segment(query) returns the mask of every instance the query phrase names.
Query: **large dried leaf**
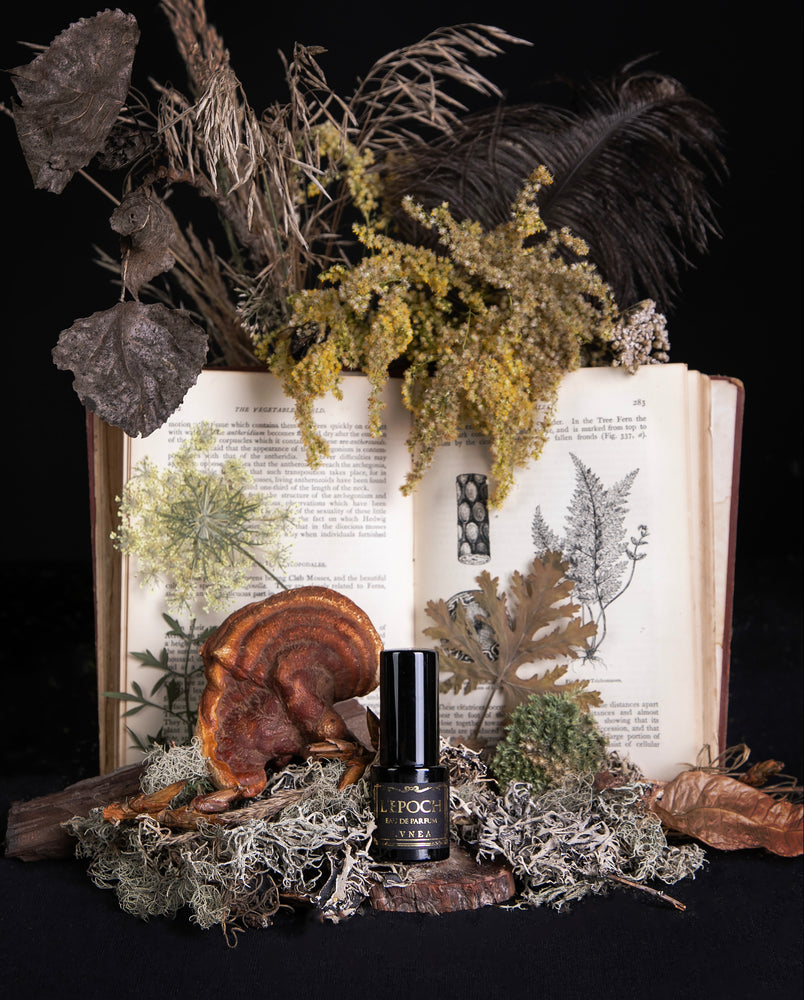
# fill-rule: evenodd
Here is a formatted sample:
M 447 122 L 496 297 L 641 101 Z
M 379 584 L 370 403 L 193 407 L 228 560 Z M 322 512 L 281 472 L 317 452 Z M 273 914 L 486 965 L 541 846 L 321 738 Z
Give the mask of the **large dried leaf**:
M 566 577 L 567 567 L 556 553 L 545 553 L 544 559 L 535 559 L 527 576 L 516 572 L 512 576 L 510 606 L 505 593 L 498 594 L 498 580 L 484 571 L 477 578 L 479 589 L 471 594 L 481 610 L 471 621 L 459 602 L 452 611 L 444 600 L 428 602 L 426 613 L 436 623 L 424 633 L 441 641 L 440 659 L 443 669 L 453 673 L 442 685 L 442 690 L 469 693 L 482 683 L 491 683 L 504 694 L 506 714 L 532 694 L 561 690 L 576 698 L 585 710 L 600 703 L 599 693 L 586 690 L 587 681 L 558 684 L 568 668 L 562 664 L 540 671 L 527 679 L 519 675 L 520 668 L 540 663 L 575 659 L 595 635 L 595 623 L 582 624 L 578 616 L 580 608 L 571 601 L 574 583 Z M 478 639 L 477 625 L 490 629 L 494 637 L 491 646 L 499 652 L 491 660 Z
M 713 847 L 724 850 L 748 848 L 764 848 L 776 854 L 789 857 L 804 854 L 804 828 L 802 822 L 804 806 L 782 799 L 776 799 L 755 787 L 724 774 L 697 770 L 684 771 L 659 789 L 649 801 L 649 806 L 667 828 L 696 838 Z
M 75 372 L 74 389 L 84 405 L 108 423 L 118 426 L 131 436 L 148 435 L 164 423 L 181 402 L 187 391 L 196 381 L 206 356 L 207 340 L 206 333 L 191 320 L 188 313 L 157 304 L 145 305 L 138 302 L 119 302 L 112 308 L 79 320 L 61 334 L 52 356 L 58 368 Z
M 159 200 L 151 193 L 142 189 L 137 189 L 126 196 L 113 213 L 110 220 L 112 229 L 121 236 L 122 272 L 123 285 L 134 297 L 138 296 L 140 288 L 154 277 L 174 267 L 175 259 L 170 249 L 174 232 L 172 218 Z
M 14 118 L 20 143 L 36 187 L 60 193 L 76 171 L 86 166 L 101 149 L 124 104 L 129 89 L 135 49 L 140 36 L 135 16 L 118 11 L 106 10 L 93 17 L 76 22 L 54 39 L 50 45 L 30 63 L 10 71 L 21 103 L 14 108 Z

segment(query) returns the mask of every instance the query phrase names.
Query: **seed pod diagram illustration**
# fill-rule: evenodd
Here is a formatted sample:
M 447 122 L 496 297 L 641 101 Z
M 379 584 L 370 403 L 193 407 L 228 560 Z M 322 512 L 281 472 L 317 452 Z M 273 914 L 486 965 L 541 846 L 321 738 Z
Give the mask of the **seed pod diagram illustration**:
M 487 562 L 490 557 L 490 550 L 487 477 L 482 474 L 469 473 L 456 476 L 457 525 L 458 533 L 458 559 L 462 564 L 477 565 Z

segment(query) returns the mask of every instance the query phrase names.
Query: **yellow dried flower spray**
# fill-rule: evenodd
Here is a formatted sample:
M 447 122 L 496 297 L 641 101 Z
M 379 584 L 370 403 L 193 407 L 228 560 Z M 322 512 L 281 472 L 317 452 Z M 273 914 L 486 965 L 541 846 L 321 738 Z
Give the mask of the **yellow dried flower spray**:
M 488 437 L 493 461 L 494 501 L 501 504 L 513 484 L 514 470 L 540 454 L 562 376 L 580 366 L 586 345 L 608 343 L 618 316 L 611 290 L 585 257 L 587 247 L 566 230 L 547 232 L 536 202 L 538 191 L 552 180 L 544 167 L 530 177 L 512 208 L 509 221 L 487 232 L 473 221 L 456 222 L 446 203 L 428 213 L 409 198 L 404 208 L 418 224 L 438 236 L 438 250 L 398 241 L 370 223 L 354 227 L 365 254 L 355 266 L 335 265 L 322 274 L 323 288 L 301 292 L 293 300 L 292 327 L 255 337 L 257 349 L 294 399 L 309 459 L 314 465 L 328 450 L 314 425 L 313 402 L 331 390 L 337 395 L 343 367 L 364 371 L 371 383 L 370 420 L 373 433 L 380 433 L 382 392 L 392 363 L 404 358 L 402 399 L 414 417 L 408 443 L 413 463 L 402 492 L 411 493 L 430 464 L 439 445 L 455 439 L 465 425 Z M 312 345 L 300 360 L 292 352 L 292 331 L 315 329 Z

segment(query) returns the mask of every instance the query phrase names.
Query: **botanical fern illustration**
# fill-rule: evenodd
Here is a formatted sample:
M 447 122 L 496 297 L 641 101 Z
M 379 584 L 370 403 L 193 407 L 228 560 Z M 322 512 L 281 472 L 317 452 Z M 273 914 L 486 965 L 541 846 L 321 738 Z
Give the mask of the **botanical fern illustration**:
M 594 622 L 598 634 L 585 653 L 585 660 L 596 659 L 607 632 L 607 608 L 629 588 L 634 576 L 636 564 L 648 554 L 641 550 L 647 543 L 648 530 L 646 525 L 639 525 L 636 535 L 627 536 L 625 525 L 628 498 L 639 469 L 633 470 L 607 490 L 598 476 L 575 455 L 571 453 L 576 475 L 576 484 L 565 521 L 566 533 L 562 539 L 547 524 L 538 506 L 531 526 L 537 557 L 548 551 L 559 551 L 569 566 L 567 576 L 575 582 L 575 598 L 583 607 L 583 621 Z

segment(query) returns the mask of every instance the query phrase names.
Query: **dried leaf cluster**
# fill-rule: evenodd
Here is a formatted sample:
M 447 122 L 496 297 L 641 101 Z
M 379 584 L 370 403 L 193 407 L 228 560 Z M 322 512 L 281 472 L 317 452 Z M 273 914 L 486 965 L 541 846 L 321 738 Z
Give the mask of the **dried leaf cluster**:
M 134 16 L 107 10 L 90 19 L 83 19 L 62 33 L 30 64 L 12 71 L 21 104 L 13 110 L 18 136 L 35 185 L 59 194 L 77 171 L 84 167 L 102 150 L 128 98 L 135 52 L 140 33 Z
M 212 626 L 197 630 L 194 620 L 186 627 L 169 615 L 163 613 L 162 617 L 168 628 L 166 636 L 178 641 L 178 652 L 171 656 L 166 646 L 156 655 L 150 650 L 130 652 L 130 656 L 145 667 L 155 670 L 158 676 L 146 694 L 139 682 L 131 681 L 132 692 L 104 692 L 104 696 L 124 702 L 132 706 L 121 714 L 121 718 L 129 718 L 149 707 L 159 709 L 164 721 L 156 733 L 141 737 L 127 725 L 127 730 L 134 746 L 147 755 L 152 746 L 166 742 L 166 729 L 176 734 L 179 739 L 192 739 L 195 731 L 198 703 L 204 684 L 204 668 L 199 651 L 204 641 L 215 630 Z
M 20 100 L 12 112 L 35 185 L 60 192 L 73 175 L 99 163 L 122 174 L 112 226 L 120 236 L 122 302 L 77 322 L 60 339 L 55 362 L 74 371 L 77 392 L 87 407 L 131 434 L 148 434 L 170 415 L 205 363 L 257 364 L 251 334 L 299 404 L 302 422 L 311 399 L 341 367 L 359 367 L 378 385 L 391 364 L 412 369 L 405 400 L 421 417 L 411 442 L 414 482 L 459 417 L 496 437 L 502 486 L 522 454 L 538 451 L 538 403 L 550 403 L 559 377 L 586 356 L 608 362 L 617 313 L 605 281 L 613 282 L 622 310 L 632 306 L 636 287 L 659 299 L 689 246 L 702 250 L 714 228 L 705 184 L 722 166 L 712 113 L 667 77 L 627 71 L 577 115 L 538 105 L 518 110 L 500 107 L 501 92 L 475 65 L 523 41 L 494 26 L 473 24 L 445 28 L 376 60 L 347 97 L 332 91 L 320 62 L 322 49 L 297 45 L 284 63 L 289 98 L 259 112 L 251 106 L 201 0 L 163 0 L 162 4 L 187 71 L 187 92 L 155 81 L 156 108 L 130 87 L 138 29 L 132 16 L 111 10 L 74 23 L 28 65 L 12 70 Z M 528 298 L 514 274 L 514 303 L 506 302 L 507 275 L 499 262 L 511 243 L 511 213 L 530 177 L 546 168 L 555 183 L 537 196 L 545 231 L 521 229 L 519 251 L 511 259 L 537 286 Z M 304 298 L 325 271 L 334 282 L 327 300 L 360 321 L 369 335 L 360 349 L 340 333 L 336 313 L 306 315 Z M 167 199 L 181 185 L 214 206 L 221 229 L 200 235 L 197 220 L 175 217 Z M 454 269 L 445 288 L 409 285 L 427 244 L 438 268 Z M 347 270 L 363 261 L 375 278 L 362 311 L 346 293 Z M 402 272 L 385 282 L 376 270 L 383 237 L 398 241 Z M 496 102 L 490 110 L 469 116 L 462 95 Z M 567 335 L 558 351 L 550 339 L 554 319 Z M 312 459 L 321 445 L 309 423 L 305 428 Z M 367 223 L 357 244 L 350 225 L 356 216 Z M 502 214 L 492 207 L 498 189 L 504 204 Z M 517 406 L 504 406 L 505 392 L 517 396 Z M 576 263 L 588 245 L 591 264 Z

